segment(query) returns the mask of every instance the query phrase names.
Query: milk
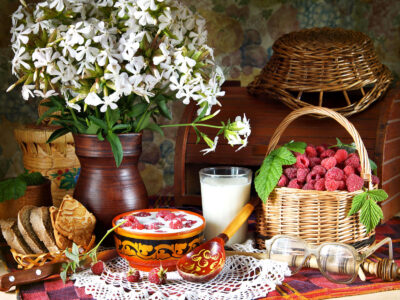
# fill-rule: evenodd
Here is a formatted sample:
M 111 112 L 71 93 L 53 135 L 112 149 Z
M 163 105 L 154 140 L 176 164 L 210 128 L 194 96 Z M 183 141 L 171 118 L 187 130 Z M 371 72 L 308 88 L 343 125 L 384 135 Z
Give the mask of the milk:
M 245 177 L 206 177 L 201 180 L 201 191 L 203 215 L 206 221 L 205 236 L 207 240 L 215 237 L 222 232 L 233 219 L 241 209 L 249 200 L 250 196 L 251 180 Z M 245 222 L 227 243 L 227 245 L 244 242 L 246 238 L 247 228 L 247 222 Z

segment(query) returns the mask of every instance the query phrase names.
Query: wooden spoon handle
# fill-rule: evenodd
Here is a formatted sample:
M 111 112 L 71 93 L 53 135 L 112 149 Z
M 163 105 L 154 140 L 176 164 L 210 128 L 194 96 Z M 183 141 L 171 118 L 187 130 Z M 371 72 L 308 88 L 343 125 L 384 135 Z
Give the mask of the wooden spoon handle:
M 256 198 L 252 198 L 250 202 L 249 202 L 245 205 L 231 222 L 224 230 L 219 236 L 224 239 L 226 243 L 236 232 L 241 226 L 249 217 L 253 211 L 255 207 L 259 204 L 259 197 L 254 197 Z

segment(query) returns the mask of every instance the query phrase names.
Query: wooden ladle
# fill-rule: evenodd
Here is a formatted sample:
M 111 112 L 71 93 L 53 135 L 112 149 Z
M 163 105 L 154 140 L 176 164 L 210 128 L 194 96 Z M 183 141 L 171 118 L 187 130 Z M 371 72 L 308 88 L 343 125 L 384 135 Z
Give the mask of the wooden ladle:
M 210 280 L 217 276 L 221 271 L 225 263 L 226 257 L 224 247 L 225 243 L 233 236 L 240 227 L 248 218 L 259 202 L 259 198 L 254 198 L 243 207 L 237 215 L 225 229 L 223 232 L 216 237 L 200 245 L 177 261 L 177 270 L 183 279 L 193 282 L 205 282 Z

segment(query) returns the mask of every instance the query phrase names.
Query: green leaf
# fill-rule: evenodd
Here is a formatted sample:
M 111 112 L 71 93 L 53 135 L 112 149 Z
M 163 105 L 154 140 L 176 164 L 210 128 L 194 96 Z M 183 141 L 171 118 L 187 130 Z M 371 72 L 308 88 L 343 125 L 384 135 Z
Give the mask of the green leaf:
M 108 132 L 106 138 L 110 143 L 117 167 L 119 167 L 122 161 L 123 157 L 123 152 L 122 145 L 118 136 L 112 132 Z
M 59 128 L 52 133 L 47 141 L 47 143 L 51 143 L 52 142 L 58 138 L 70 132 L 70 129 L 66 128 Z
M 365 192 L 358 194 L 357 195 L 353 197 L 351 210 L 349 211 L 348 216 L 350 216 L 356 213 L 361 209 L 364 204 L 364 203 L 367 198 L 367 193 Z
M 86 134 L 97 134 L 98 131 L 100 127 L 95 123 L 94 122 L 90 122 L 90 124 L 88 128 L 86 130 Z
M 381 209 L 377 203 L 373 200 L 373 199 L 369 198 L 365 202 L 361 210 L 360 217 L 360 222 L 365 225 L 367 232 L 368 233 L 376 227 L 379 223 L 382 218 L 383 220 L 383 213 Z
M 64 269 L 61 273 L 60 271 L 60 277 L 65 285 L 66 281 L 67 283 L 67 269 L 65 266 Z
M 144 129 L 149 129 L 153 131 L 157 132 L 162 136 L 164 136 L 164 132 L 163 131 L 159 125 L 155 123 L 151 123 Z
M 168 108 L 168 107 L 165 100 L 164 100 L 157 102 L 158 108 L 159 108 L 162 115 L 170 120 L 172 119 L 172 115 L 169 109 Z
M 77 255 L 68 251 L 69 250 L 65 250 L 65 254 L 67 258 L 69 258 L 72 262 L 76 262 L 77 260 L 79 263 L 79 255 Z
M 369 161 L 371 169 L 374 173 L 375 175 L 376 173 L 375 171 L 377 170 L 377 166 L 375 162 L 373 160 L 369 159 Z
M 79 248 L 74 242 L 72 245 L 72 253 L 78 256 L 79 256 L 80 252 L 79 254 Z M 78 261 L 79 263 L 79 258 Z
M 132 118 L 135 118 L 143 114 L 146 110 L 149 105 L 147 102 L 142 102 L 133 106 L 131 110 L 127 115 Z
M 146 111 L 144 115 L 142 115 L 138 124 L 138 126 L 135 131 L 138 132 L 140 132 L 149 125 L 151 113 L 151 111 Z
M 107 126 L 106 122 L 105 122 L 102 120 L 92 115 L 88 117 L 90 118 L 89 119 L 95 124 L 99 127 L 103 129 L 104 130 L 108 130 L 108 126 Z
M 193 127 L 193 128 L 195 132 L 197 137 L 196 140 L 196 144 L 198 144 L 200 142 L 201 138 L 201 134 L 198 128 L 194 126 Z
M 204 106 L 204 107 L 201 112 L 193 122 L 194 123 L 196 123 L 204 117 L 208 109 L 208 102 L 203 102 L 205 103 Z
M 104 141 L 104 138 L 101 131 L 100 130 L 97 134 L 97 138 L 101 141 Z
M 284 146 L 274 150 L 274 151 L 271 152 L 271 155 L 273 155 L 277 157 L 281 160 L 281 164 L 284 165 L 291 165 L 295 163 L 296 163 L 296 157 L 292 154 L 293 153 L 289 150 Z
M 60 109 L 57 107 L 55 106 L 48 109 L 48 110 L 43 113 L 37 121 L 36 124 L 40 124 L 43 120 L 49 117 L 51 117 L 51 115 L 55 112 L 59 111 Z
M 292 141 L 288 143 L 283 146 L 290 150 L 294 152 L 297 152 L 302 154 L 304 153 L 307 146 L 307 144 L 303 142 L 296 142 Z
M 11 178 L 1 181 L 0 182 L 0 202 L 4 202 L 4 201 L 13 199 L 17 199 L 23 196 L 25 193 L 27 186 L 26 182 L 23 180 L 19 178 Z
M 254 182 L 257 193 L 264 203 L 267 199 L 272 190 L 274 189 L 278 182 L 282 174 L 282 164 L 280 158 L 274 155 L 268 155 L 264 160 L 259 172 L 255 178 Z
M 19 178 L 24 181 L 28 185 L 26 186 L 38 185 L 42 184 L 45 180 L 45 179 L 40 172 L 34 172 L 30 173 L 26 172 L 24 173 L 19 175 L 17 178 Z
M 120 111 L 117 109 L 114 110 L 110 109 L 108 110 L 109 112 L 111 127 L 120 119 Z
M 113 131 L 124 130 L 129 128 L 132 126 L 129 124 L 118 124 L 114 125 L 112 129 Z
M 374 190 L 370 190 L 366 192 L 374 201 L 379 202 L 386 200 L 388 198 L 388 194 L 383 190 L 381 189 L 378 189 Z

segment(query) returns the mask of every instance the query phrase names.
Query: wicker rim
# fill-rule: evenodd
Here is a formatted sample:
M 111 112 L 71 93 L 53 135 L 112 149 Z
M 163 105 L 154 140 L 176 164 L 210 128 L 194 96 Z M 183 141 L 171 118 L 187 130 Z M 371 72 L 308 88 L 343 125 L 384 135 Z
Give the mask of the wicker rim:
M 343 126 L 354 140 L 360 159 L 361 166 L 361 170 L 360 175 L 364 180 L 368 182 L 369 189 L 373 189 L 372 184 L 371 169 L 366 148 L 358 132 L 352 123 L 348 121 L 345 117 L 331 109 L 323 107 L 307 106 L 291 112 L 288 116 L 286 116 L 276 129 L 271 138 L 268 147 L 267 151 L 266 156 L 276 147 L 280 138 L 282 134 L 291 122 L 301 116 L 309 114 L 319 115 L 329 117 L 333 119 Z

